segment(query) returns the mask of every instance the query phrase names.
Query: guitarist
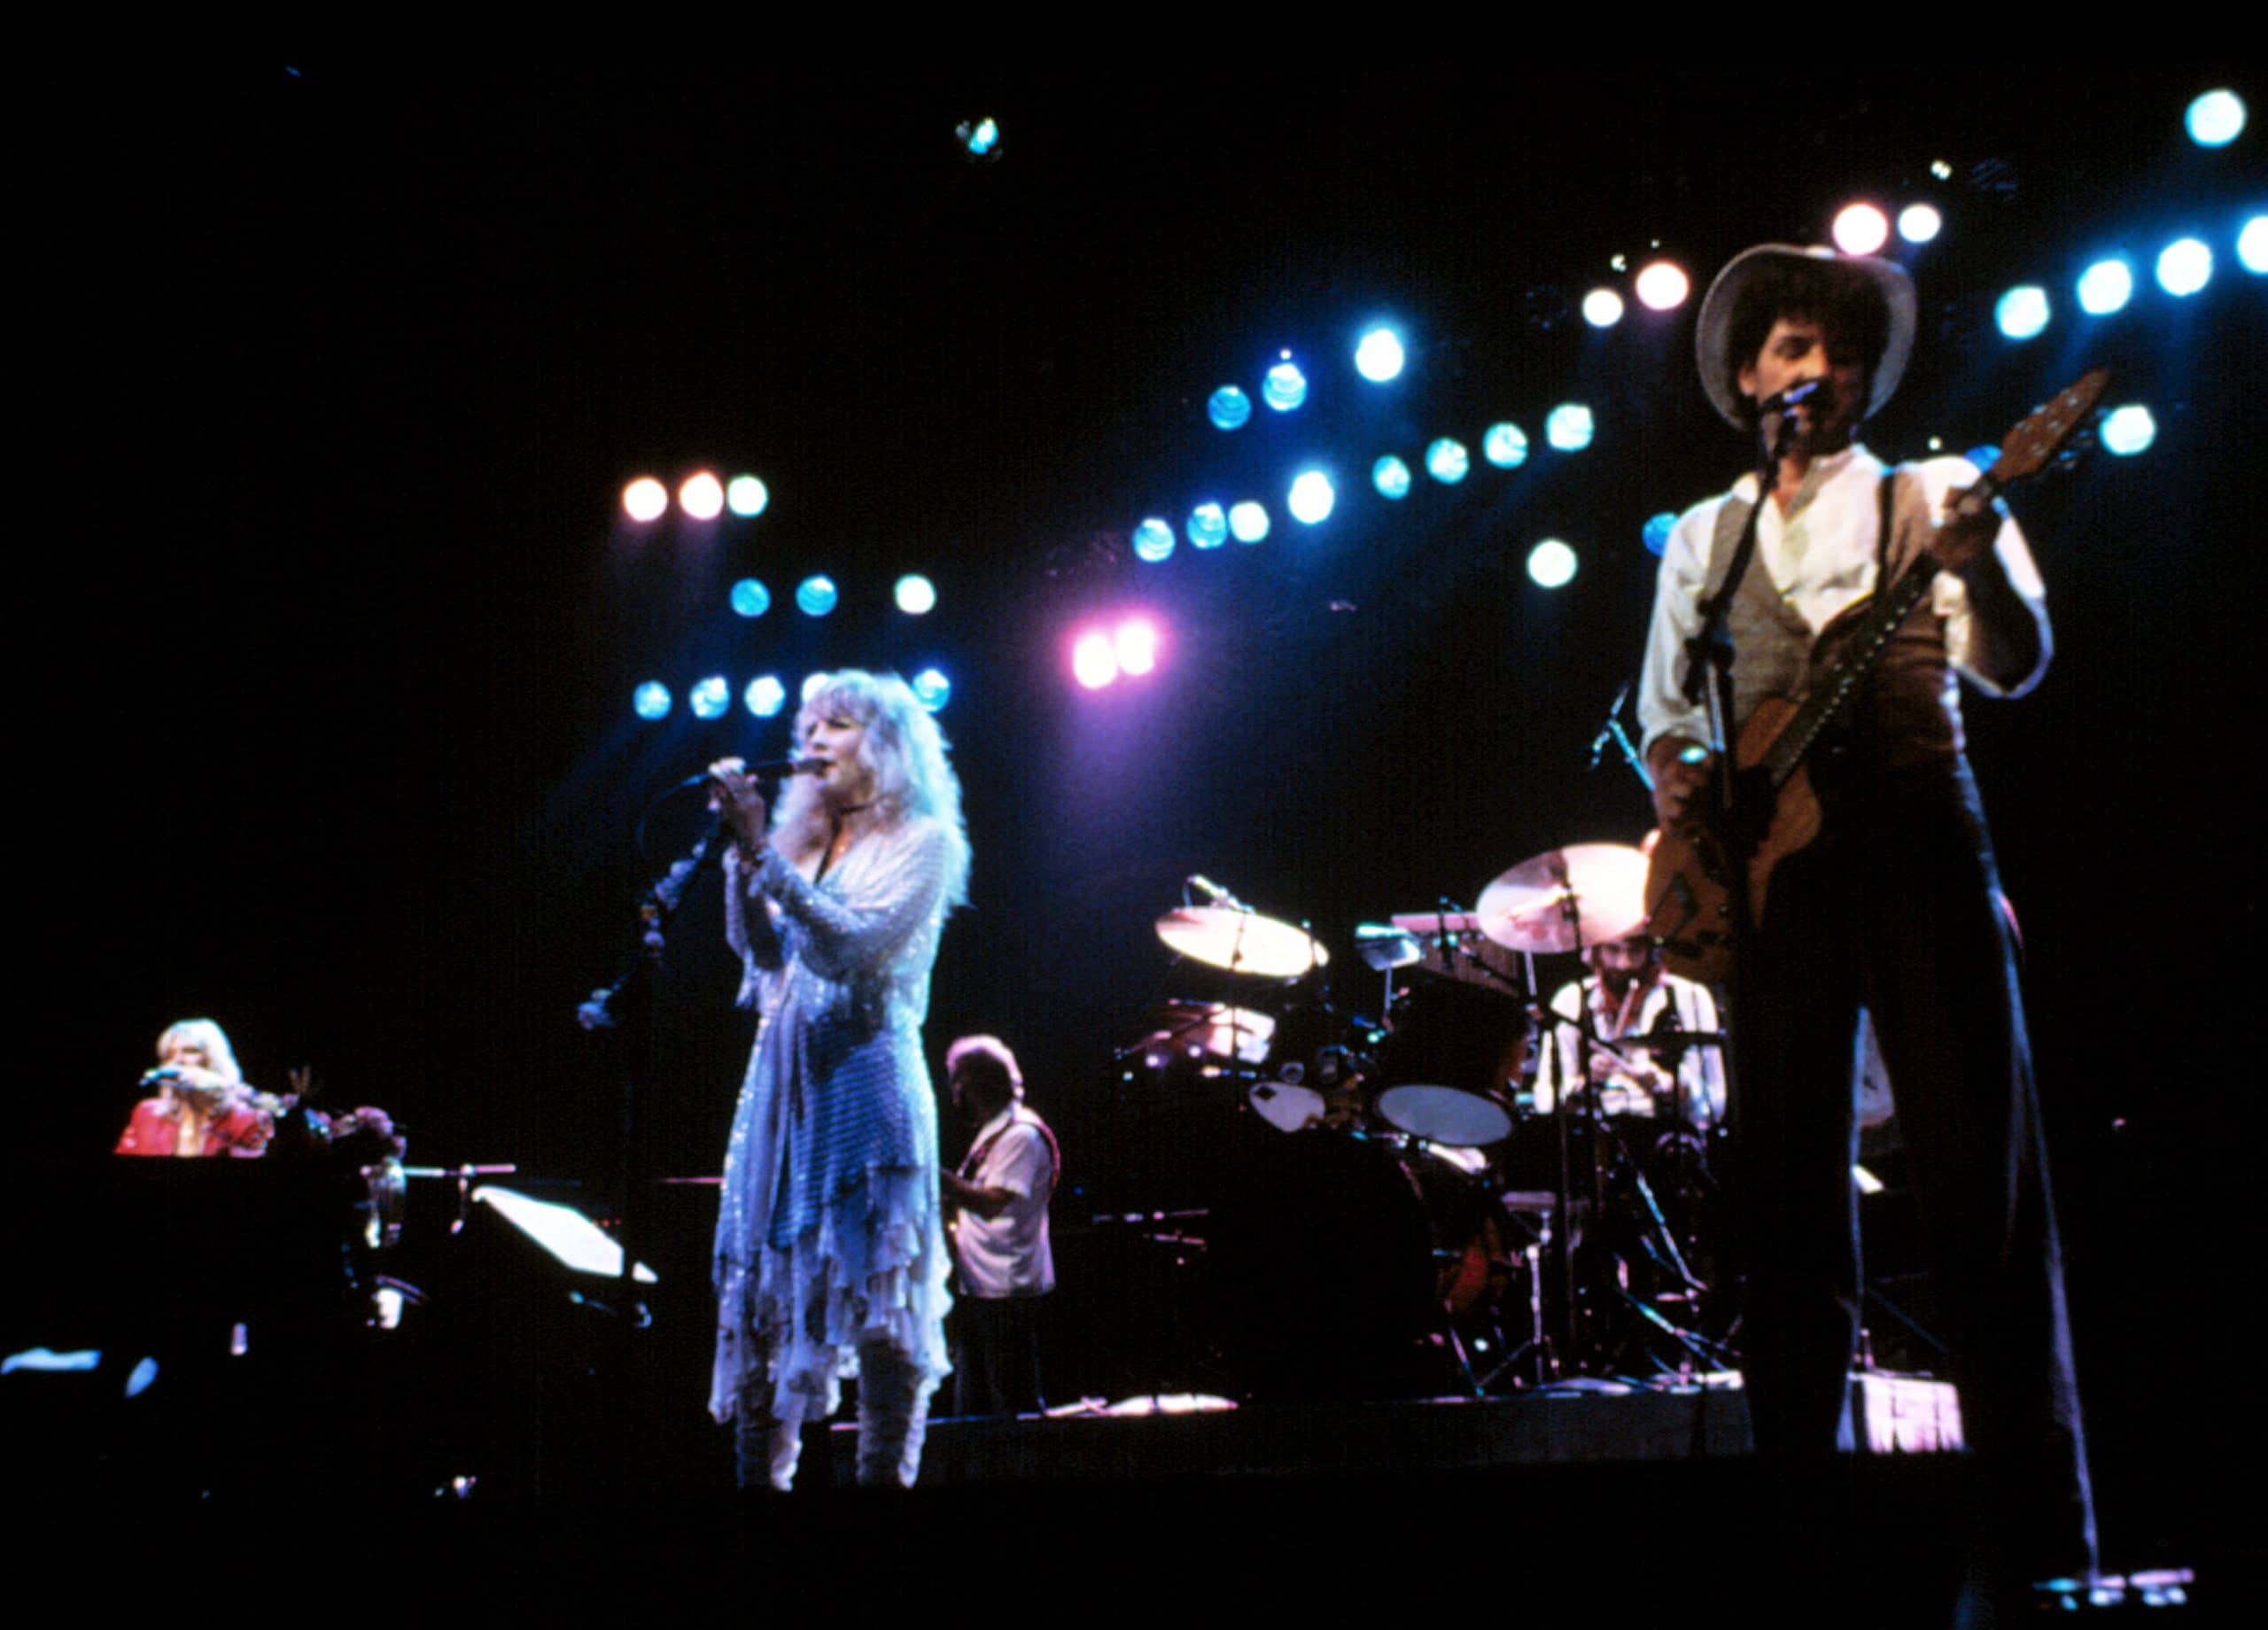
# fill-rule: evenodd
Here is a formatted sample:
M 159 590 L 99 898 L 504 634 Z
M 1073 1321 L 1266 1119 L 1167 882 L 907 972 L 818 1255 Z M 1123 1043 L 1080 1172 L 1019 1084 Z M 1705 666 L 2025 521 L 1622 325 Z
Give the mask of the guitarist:
M 1858 1008 L 1871 1009 L 1896 1096 L 1947 1346 L 1987 1509 L 2006 1518 L 1987 1541 L 2005 1565 L 2039 1578 L 2093 1566 L 2093 1530 L 2061 1271 L 2021 999 L 1983 811 L 1964 755 L 1956 673 L 1989 695 L 2020 695 L 2038 682 L 2051 648 L 2041 582 L 2020 532 L 1994 508 L 1938 530 L 1949 498 L 1977 477 L 1974 465 L 1949 457 L 1888 469 L 1855 439 L 1860 426 L 1894 391 L 1913 349 L 1916 299 L 1906 273 L 1885 260 L 1769 244 L 1737 255 L 1712 283 L 1697 319 L 1702 387 L 1721 415 L 1776 458 L 1755 524 L 1754 554 L 1730 594 L 1732 741 L 1767 698 L 1800 696 L 1861 604 L 1921 550 L 1968 563 L 1941 574 L 1893 635 L 1871 678 L 1806 760 L 1821 811 L 1818 836 L 1779 861 L 1731 976 L 1735 1145 L 1745 1292 L 1743 1363 L 1758 1451 L 1784 1465 L 1821 1464 L 1853 1442 L 1846 1392 L 1860 1319 L 1852 1056 Z M 1726 579 L 1759 494 L 1754 474 L 1680 518 L 1661 563 L 1639 706 L 1663 828 L 1689 832 L 1713 807 L 1707 718 L 1687 693 L 1688 641 Z

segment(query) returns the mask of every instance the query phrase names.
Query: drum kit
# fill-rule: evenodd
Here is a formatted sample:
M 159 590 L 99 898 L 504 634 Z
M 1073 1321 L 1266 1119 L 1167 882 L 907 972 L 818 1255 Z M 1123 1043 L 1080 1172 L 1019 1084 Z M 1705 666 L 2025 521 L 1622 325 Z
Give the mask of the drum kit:
M 1699 1030 L 1602 1037 L 1588 1002 L 1570 1016 L 1539 999 L 1534 960 L 1629 939 L 1646 921 L 1644 851 L 1614 843 L 1550 849 L 1489 881 L 1471 911 L 1447 903 L 1355 928 L 1357 959 L 1382 980 L 1375 1018 L 1338 1005 L 1327 980 L 1331 953 L 1308 928 L 1262 913 L 1205 878 L 1190 881 L 1208 897 L 1158 917 L 1156 936 L 1181 960 L 1231 974 L 1231 1000 L 1169 999 L 1153 1005 L 1119 1057 L 1129 1081 L 1199 1078 L 1259 1129 L 1210 1216 L 1207 1250 L 1216 1305 L 1229 1308 L 1230 1360 L 1254 1393 L 1309 1396 L 1428 1386 L 1410 1355 L 1436 1353 L 1472 1394 L 1616 1376 L 1690 1375 L 1728 1368 L 1728 1311 L 1707 1248 L 1711 1127 L 1692 1122 L 1682 1091 L 1658 1104 L 1631 1082 L 1675 1080 L 1682 1060 L 1724 1040 Z M 1627 1058 L 1632 1076 L 1592 1087 L 1591 1069 Z M 1540 1055 L 1566 1083 L 1545 1096 L 1533 1091 Z

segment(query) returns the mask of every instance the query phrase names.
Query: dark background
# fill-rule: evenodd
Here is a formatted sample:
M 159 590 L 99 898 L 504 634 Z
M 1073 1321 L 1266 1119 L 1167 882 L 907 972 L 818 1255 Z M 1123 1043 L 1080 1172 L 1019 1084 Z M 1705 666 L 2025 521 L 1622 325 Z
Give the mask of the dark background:
M 690 719 L 682 695 L 704 673 L 941 664 L 975 856 L 972 907 L 947 932 L 928 1034 L 996 1030 L 1017 1045 L 1075 1184 L 1057 1215 L 1168 1200 L 1175 1153 L 1213 1134 L 1200 1107 L 1129 1093 L 1109 1061 L 1150 999 L 1218 988 L 1172 970 L 1147 926 L 1200 869 L 1274 914 L 1311 920 L 1345 967 L 1353 923 L 1457 896 L 1547 846 L 1638 837 L 1649 823 L 1635 779 L 1586 755 L 1608 700 L 1636 668 L 1654 571 L 1639 526 L 1724 487 L 1743 455 L 1691 376 L 1697 285 L 1748 243 L 1819 240 L 1845 199 L 1938 203 L 1943 237 L 1910 252 L 1924 313 L 1915 364 L 1868 440 L 1891 457 L 1986 443 L 2085 364 L 2108 361 L 2160 426 L 2141 458 L 2096 457 L 2015 500 L 2049 580 L 2057 660 L 2031 699 L 1969 704 L 1973 746 L 2018 911 L 2106 1501 L 2132 1525 L 2159 1523 L 2244 1356 L 2258 1090 L 2248 727 L 2264 286 L 2234 262 L 2234 226 L 2264 199 L 2258 130 L 2209 152 L 2179 128 L 2193 94 L 2257 84 L 2223 67 L 1981 74 L 1910 68 L 1783 88 L 1725 66 L 1236 74 L 1067 91 L 1054 74 L 392 69 L 354 59 L 210 66 L 97 83 L 40 154 L 23 234 L 40 294 L 18 313 L 35 401 L 19 421 L 22 842 L 27 1110 L 8 1141 L 14 1248 L 30 1252 L 66 1156 L 114 1138 L 159 1029 L 189 1013 L 219 1018 L 260 1085 L 312 1062 L 332 1100 L 390 1107 L 420 1160 L 506 1160 L 546 1180 L 599 1179 L 616 1158 L 621 1058 L 572 1016 L 625 959 L 636 890 L 689 837 L 691 811 L 662 812 L 646 859 L 629 835 L 644 800 L 723 751 L 778 752 L 783 725 Z M 646 1107 L 659 1171 L 714 1171 L 748 1040 L 708 889 L 680 920 Z M 1171 631 L 1159 674 L 1096 695 L 1070 684 L 1067 636 L 1082 612 L 1141 602 Z M 623 524 L 622 483 L 703 467 L 763 475 L 773 505 L 753 522 Z M 1276 512 L 1268 541 L 1142 567 L 1124 549 L 1135 520 L 1247 495 Z M 1659 247 L 1695 276 L 1696 300 L 1592 331 L 1573 304 Z M 1309 405 L 1224 438 L 1204 420 L 1210 390 L 1258 377 L 1280 346 L 1308 366 Z M 1448 432 L 1473 446 L 1473 476 L 1389 505 L 1368 488 L 1371 459 Z M 2186 230 L 2215 244 L 2214 282 L 2177 302 L 2149 278 L 2157 246 Z M 2120 248 L 2142 284 L 2124 314 L 2081 317 L 2070 281 Z M 1361 322 L 1400 320 L 1411 365 L 1380 390 L 1346 362 Z M 1338 471 L 1339 510 L 1312 531 L 1281 513 L 1284 482 L 1309 457 Z M 2023 345 L 1992 330 L 1992 301 L 2012 281 L 2046 283 L 2057 319 Z M 1545 535 L 1575 544 L 1581 571 L 1557 594 L 1526 580 L 1525 553 Z M 1599 417 L 1588 452 L 1545 450 L 1543 414 L 1573 397 Z M 1480 463 L 1480 431 L 1510 415 L 1536 447 L 1518 471 Z M 920 568 L 943 598 L 919 624 L 889 609 L 892 579 Z M 951 128 L 990 113 L 1006 133 L 997 163 L 966 162 Z M 823 624 L 789 609 L 792 584 L 824 569 L 843 591 Z M 681 699 L 662 725 L 631 717 L 631 687 L 656 676 Z M 734 617 L 724 589 L 753 572 L 776 596 L 763 620 Z M 678 1208 L 667 1246 L 697 1258 L 702 1218 Z

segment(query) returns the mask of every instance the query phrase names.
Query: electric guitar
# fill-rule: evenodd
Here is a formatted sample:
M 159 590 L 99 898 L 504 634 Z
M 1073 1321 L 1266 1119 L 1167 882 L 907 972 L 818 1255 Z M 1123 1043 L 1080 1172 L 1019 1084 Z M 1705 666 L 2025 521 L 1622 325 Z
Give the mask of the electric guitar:
M 1806 846 L 1819 833 L 1821 811 L 1804 766 L 1807 754 L 1873 673 L 1896 631 L 1929 591 L 1938 570 L 1959 569 L 1992 544 L 1992 533 L 1939 527 L 1929 547 L 1917 554 L 1892 586 L 1860 615 L 1837 656 L 1801 700 L 1775 697 L 1760 702 L 1742 728 L 1733 751 L 1735 784 L 1730 812 L 1662 834 L 1651 856 L 1647 883 L 1648 930 L 1661 945 L 1664 964 L 1680 975 L 1710 982 L 1723 982 L 1730 973 L 1734 950 L 1728 889 L 1735 865 L 1746 864 L 1751 920 L 1761 920 L 1770 874 L 1780 859 Z M 1999 493 L 2048 466 L 2091 418 L 2110 379 L 2107 369 L 2092 369 L 2024 419 L 2008 434 L 1990 470 L 1949 504 L 1952 518 L 1963 520 L 1984 513 Z M 1721 803 L 1712 792 L 1705 803 L 1714 811 Z

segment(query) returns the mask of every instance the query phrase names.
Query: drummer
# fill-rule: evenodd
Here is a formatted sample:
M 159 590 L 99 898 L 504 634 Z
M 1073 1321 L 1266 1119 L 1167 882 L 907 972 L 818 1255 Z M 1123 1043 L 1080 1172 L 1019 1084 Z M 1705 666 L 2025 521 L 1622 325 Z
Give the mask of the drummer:
M 1555 1106 L 1562 1082 L 1580 1092 L 1585 1075 L 1578 1067 L 1588 1043 L 1588 1080 L 1603 1114 L 1682 1120 L 1696 1129 L 1715 1126 L 1722 1118 L 1727 1097 L 1720 1047 L 1710 1044 L 1679 1045 L 1658 1038 L 1677 1032 L 1720 1035 L 1718 1009 L 1706 986 L 1665 972 L 1653 938 L 1641 930 L 1591 947 L 1584 953 L 1591 975 L 1563 986 L 1552 997 L 1555 1044 L 1542 1052 L 1534 1088 L 1535 1106 L 1546 1113 Z M 1581 1016 L 1588 1006 L 1590 1035 L 1586 1038 Z

